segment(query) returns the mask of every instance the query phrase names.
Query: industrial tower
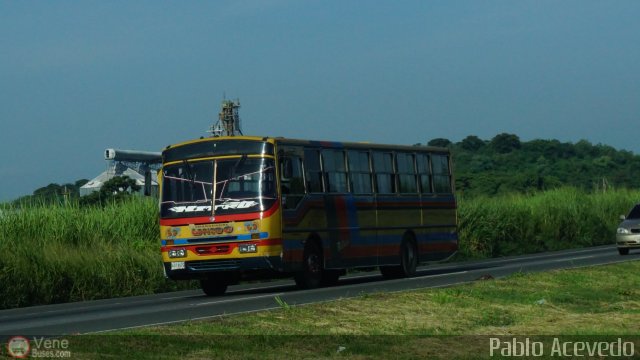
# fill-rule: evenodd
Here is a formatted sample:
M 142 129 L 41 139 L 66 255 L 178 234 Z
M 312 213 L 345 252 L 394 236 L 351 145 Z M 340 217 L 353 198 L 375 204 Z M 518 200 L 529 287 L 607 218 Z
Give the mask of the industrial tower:
M 213 137 L 243 135 L 240 125 L 240 119 L 238 111 L 240 104 L 239 100 L 231 101 L 233 100 L 223 100 L 221 112 L 220 111 L 217 123 L 210 128 L 209 133 L 211 133 Z

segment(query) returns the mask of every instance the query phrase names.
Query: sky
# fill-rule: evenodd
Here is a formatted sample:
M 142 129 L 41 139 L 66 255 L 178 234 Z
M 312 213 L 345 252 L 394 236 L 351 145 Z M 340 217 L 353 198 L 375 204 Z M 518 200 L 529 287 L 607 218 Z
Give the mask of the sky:
M 243 133 L 248 135 L 277 136 L 321 140 L 412 144 L 440 137 L 456 142 L 471 134 L 487 140 L 500 133 L 514 133 L 524 141 L 540 138 L 574 143 L 582 139 L 640 153 L 640 1 L 540 0 L 435 1 L 431 0 L 376 1 L 334 0 L 102 1 L 0 1 L 0 201 L 9 201 L 45 185 L 93 178 L 107 168 L 103 155 L 105 148 L 159 151 L 170 144 L 203 136 L 216 119 L 222 99 L 239 99 Z

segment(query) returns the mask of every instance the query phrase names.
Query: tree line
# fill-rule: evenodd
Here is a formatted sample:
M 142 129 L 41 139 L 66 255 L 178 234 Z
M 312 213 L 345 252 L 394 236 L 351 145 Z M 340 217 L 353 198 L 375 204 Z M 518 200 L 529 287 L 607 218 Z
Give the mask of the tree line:
M 471 134 L 456 144 L 444 138 L 437 138 L 429 141 L 427 145 L 449 147 L 453 157 L 453 169 L 458 194 L 463 196 L 494 195 L 504 193 L 526 193 L 570 186 L 589 191 L 605 191 L 612 188 L 624 188 L 635 189 L 640 188 L 640 157 L 629 151 L 616 149 L 610 146 L 601 144 L 593 144 L 586 140 L 581 140 L 575 143 L 538 139 L 523 142 L 516 134 L 500 133 L 488 141 Z
M 121 200 L 136 193 L 140 190 L 140 186 L 136 184 L 136 181 L 126 176 L 116 176 L 104 182 L 100 190 L 91 193 L 85 196 L 80 197 L 80 188 L 90 181 L 86 179 L 77 180 L 73 183 L 61 184 L 52 183 L 44 187 L 36 189 L 33 194 L 20 197 L 12 202 L 16 205 L 39 203 L 49 204 L 54 203 L 64 203 L 73 202 L 82 205 L 103 205 L 110 202 Z

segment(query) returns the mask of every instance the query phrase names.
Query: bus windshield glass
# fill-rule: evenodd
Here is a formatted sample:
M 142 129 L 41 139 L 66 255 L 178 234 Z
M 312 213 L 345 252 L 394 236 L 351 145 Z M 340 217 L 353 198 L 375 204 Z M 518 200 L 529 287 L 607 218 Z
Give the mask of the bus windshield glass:
M 161 218 L 174 218 L 233 214 L 263 211 L 271 207 L 276 200 L 276 188 L 274 166 L 273 160 L 262 158 L 248 158 L 244 156 L 240 158 L 191 162 L 186 161 L 163 167 L 163 183 L 161 205 Z M 212 201 L 215 197 L 215 209 L 212 209 Z

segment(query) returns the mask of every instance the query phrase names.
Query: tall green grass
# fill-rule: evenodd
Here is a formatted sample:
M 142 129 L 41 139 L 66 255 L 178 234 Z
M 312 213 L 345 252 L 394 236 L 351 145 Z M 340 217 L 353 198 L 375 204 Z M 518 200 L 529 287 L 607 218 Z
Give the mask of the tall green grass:
M 634 204 L 640 202 L 640 191 L 623 189 L 604 193 L 588 193 L 572 188 L 561 188 L 531 195 L 513 194 L 487 198 L 459 199 L 459 221 L 460 253 L 463 258 L 479 258 L 521 254 L 553 250 L 609 244 L 615 242 L 615 231 L 619 221 L 619 215 L 627 213 Z
M 103 207 L 81 207 L 76 204 L 54 205 L 37 204 L 15 208 L 4 209 L 0 221 L 0 308 L 4 308 L 144 294 L 171 290 L 186 285 L 165 280 L 162 270 L 158 239 L 159 234 L 156 202 L 150 199 L 133 198 L 123 202 L 109 204 Z
M 81 207 L 74 203 L 51 205 L 39 204 L 17 207 L 3 207 L 0 213 L 0 307 L 4 308 L 145 294 L 190 287 L 192 283 L 168 281 L 164 278 L 159 250 L 158 205 L 152 198 L 133 198 L 122 202 L 112 203 L 102 207 Z M 489 198 L 459 199 L 460 258 L 483 258 L 613 243 L 619 215 L 627 212 L 633 204 L 640 201 L 640 191 L 617 190 L 605 193 L 587 194 L 575 189 L 566 188 L 530 195 L 507 195 Z

